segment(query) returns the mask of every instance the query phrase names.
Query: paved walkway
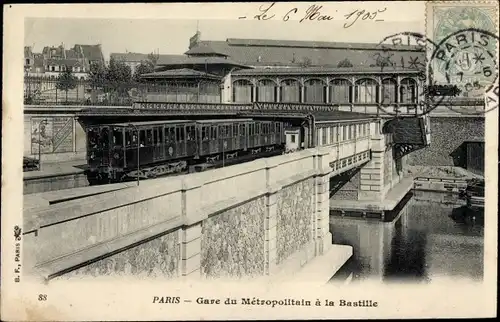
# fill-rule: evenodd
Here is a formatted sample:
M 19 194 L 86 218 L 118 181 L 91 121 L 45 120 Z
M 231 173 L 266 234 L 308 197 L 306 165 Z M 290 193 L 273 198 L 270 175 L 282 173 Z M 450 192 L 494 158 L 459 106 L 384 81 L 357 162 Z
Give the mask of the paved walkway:
M 86 168 L 86 160 L 73 160 L 75 161 L 57 162 L 42 162 L 41 166 L 41 170 L 29 171 L 23 172 L 23 179 L 31 179 L 51 176 L 67 174 L 76 174 L 84 172 Z
M 361 210 L 370 211 L 388 211 L 393 210 L 408 192 L 412 189 L 414 177 L 405 177 L 397 184 L 392 187 L 387 193 L 383 200 L 340 200 L 330 199 L 330 210 L 348 210 L 353 211 Z

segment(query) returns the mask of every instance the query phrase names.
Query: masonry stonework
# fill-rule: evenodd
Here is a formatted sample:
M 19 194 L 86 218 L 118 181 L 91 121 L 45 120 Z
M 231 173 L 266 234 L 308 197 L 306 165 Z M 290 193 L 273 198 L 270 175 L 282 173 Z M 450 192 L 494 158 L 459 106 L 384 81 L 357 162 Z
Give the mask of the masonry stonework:
M 277 264 L 281 263 L 293 253 L 312 240 L 312 231 L 311 227 L 312 223 L 313 207 L 313 197 L 314 179 L 309 179 L 284 188 L 278 193 L 277 200 Z
M 463 146 L 463 142 L 479 138 L 484 138 L 485 134 L 485 126 L 484 117 L 441 117 L 431 116 L 430 120 L 430 124 L 432 139 L 431 144 L 425 148 L 411 153 L 408 158 L 408 165 L 414 165 L 437 166 L 463 166 L 466 158 L 466 152 Z
M 179 276 L 180 251 L 179 236 L 178 231 L 174 231 L 134 247 L 127 249 L 78 269 L 72 271 L 60 277 L 65 279 L 77 276 L 88 276 L 123 275 L 175 278 Z
M 228 210 L 210 217 L 204 221 L 202 225 L 201 252 L 201 273 L 203 277 L 237 277 L 259 275 L 264 274 L 264 237 L 265 197 L 261 197 L 235 208 Z

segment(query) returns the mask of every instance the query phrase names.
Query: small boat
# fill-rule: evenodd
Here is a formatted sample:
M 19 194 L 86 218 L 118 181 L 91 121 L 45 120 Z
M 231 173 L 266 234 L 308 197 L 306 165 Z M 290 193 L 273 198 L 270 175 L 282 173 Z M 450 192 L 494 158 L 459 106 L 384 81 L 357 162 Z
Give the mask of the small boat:
M 460 191 L 460 197 L 467 201 L 467 207 L 474 210 L 484 209 L 484 201 L 485 197 L 484 192 L 484 179 L 471 179 L 468 183 L 466 188 Z

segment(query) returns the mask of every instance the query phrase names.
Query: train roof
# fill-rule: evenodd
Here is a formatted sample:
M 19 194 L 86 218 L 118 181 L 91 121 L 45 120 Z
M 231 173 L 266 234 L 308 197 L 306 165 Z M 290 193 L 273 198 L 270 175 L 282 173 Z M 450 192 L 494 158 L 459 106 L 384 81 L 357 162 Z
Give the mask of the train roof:
M 370 115 L 365 113 L 361 113 L 346 111 L 342 111 L 334 110 L 336 111 L 315 112 L 311 114 L 315 117 L 315 122 L 332 122 L 336 121 L 357 120 L 361 120 L 376 119 L 378 116 Z
M 239 119 L 213 119 L 201 120 L 197 120 L 196 123 L 204 124 L 209 123 L 217 123 L 236 122 L 240 122 L 249 121 L 253 121 L 253 119 L 249 118 L 243 118 Z
M 149 126 L 153 125 L 174 124 L 199 123 L 204 124 L 223 123 L 230 122 L 235 122 L 254 121 L 250 118 L 242 118 L 240 119 L 218 119 L 196 120 L 164 120 L 131 122 L 114 123 L 106 124 L 102 124 L 99 126 L 110 126 L 127 127 L 131 125 L 134 126 Z
M 181 124 L 188 123 L 194 123 L 194 121 L 192 120 L 161 120 L 159 121 L 144 121 L 136 122 L 138 121 L 132 122 L 116 123 L 106 124 L 102 124 L 102 126 L 120 126 L 127 127 L 131 125 L 136 126 L 140 126 L 159 125 L 166 124 L 179 123 L 183 123 Z

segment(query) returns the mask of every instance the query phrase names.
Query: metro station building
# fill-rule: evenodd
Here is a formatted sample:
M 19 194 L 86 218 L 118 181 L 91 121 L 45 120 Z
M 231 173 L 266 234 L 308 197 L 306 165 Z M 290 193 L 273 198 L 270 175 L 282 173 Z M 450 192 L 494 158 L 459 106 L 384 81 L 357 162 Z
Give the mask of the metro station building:
M 381 104 L 411 109 L 415 108 L 424 85 L 418 77 L 425 67 L 425 52 L 418 46 L 392 46 L 362 43 L 347 43 L 250 39 L 228 39 L 224 41 L 201 41 L 199 31 L 192 39 L 184 58 L 172 60 L 159 60 L 155 73 L 143 75 L 144 80 L 157 85 L 158 90 L 147 89 L 146 101 L 171 101 L 229 103 L 271 102 L 313 104 L 330 104 L 338 106 L 340 110 L 351 110 L 354 105 L 364 106 L 366 112 L 376 112 L 377 107 Z

